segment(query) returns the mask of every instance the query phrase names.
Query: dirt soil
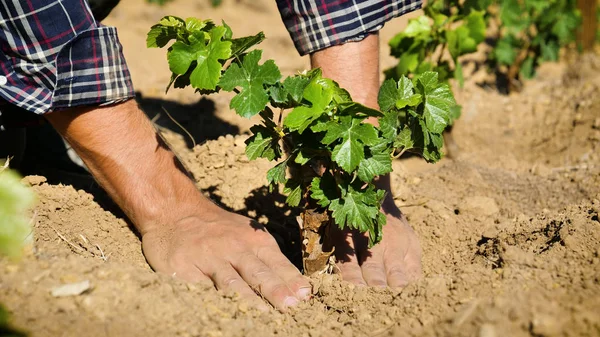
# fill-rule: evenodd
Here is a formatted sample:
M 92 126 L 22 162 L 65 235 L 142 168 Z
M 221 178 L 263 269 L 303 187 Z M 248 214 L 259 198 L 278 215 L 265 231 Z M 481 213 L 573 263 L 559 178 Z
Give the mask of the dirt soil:
M 290 313 L 257 313 L 235 297 L 223 295 L 207 284 L 189 284 L 151 272 L 141 252 L 139 239 L 121 213 L 94 186 L 69 186 L 47 183 L 45 177 L 31 176 L 26 178 L 40 198 L 33 214 L 34 240 L 31 254 L 18 263 L 0 259 L 0 301 L 11 311 L 14 324 L 36 336 L 475 336 L 600 336 L 600 57 L 589 55 L 563 63 L 544 65 L 535 80 L 525 83 L 523 91 L 505 97 L 487 85 L 477 85 L 486 74 L 477 73 L 456 96 L 465 109 L 453 132 L 459 151 L 433 166 L 415 157 L 394 161 L 393 188 L 396 199 L 420 237 L 424 252 L 424 278 L 402 290 L 356 288 L 333 275 L 313 280 L 315 297 Z M 273 0 L 225 0 L 222 6 L 213 10 L 207 1 L 190 2 L 178 0 L 162 8 L 145 5 L 142 0 L 127 0 L 118 7 L 104 23 L 118 26 L 140 102 L 197 178 L 198 187 L 224 207 L 254 217 L 278 235 L 288 256 L 296 262 L 299 254 L 293 235 L 297 210 L 285 208 L 282 195 L 269 193 L 265 186 L 268 161 L 249 162 L 244 155 L 244 138 L 251 122 L 236 116 L 227 106 L 229 97 L 224 93 L 203 99 L 189 91 L 162 93 L 169 76 L 163 51 L 145 49 L 145 34 L 150 26 L 166 14 L 226 20 L 239 35 L 265 31 L 268 38 L 262 47 L 266 57 L 275 59 L 286 75 L 309 67 L 308 60 L 298 56 L 279 18 Z M 54 297 L 51 290 L 66 283 L 90 281 L 90 288 L 78 296 Z M 196 146 L 162 112 L 162 105 L 194 135 Z M 382 32 L 382 42 L 403 28 L 405 18 L 388 24 Z M 383 66 L 391 66 L 386 43 L 382 43 Z

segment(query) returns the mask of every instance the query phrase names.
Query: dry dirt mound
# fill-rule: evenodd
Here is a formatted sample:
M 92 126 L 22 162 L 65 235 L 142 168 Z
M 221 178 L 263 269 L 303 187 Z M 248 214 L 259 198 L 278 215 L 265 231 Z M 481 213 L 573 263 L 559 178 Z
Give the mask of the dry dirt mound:
M 313 280 L 315 297 L 290 313 L 257 313 L 233 297 L 220 294 L 211 285 L 186 283 L 151 272 L 141 252 L 139 239 L 118 210 L 99 193 L 93 195 L 69 186 L 48 184 L 43 177 L 27 177 L 41 200 L 34 211 L 34 252 L 18 263 L 0 260 L 0 300 L 11 311 L 14 323 L 35 336 L 433 336 L 600 336 L 600 58 L 590 55 L 571 66 L 551 64 L 540 70 L 538 79 L 526 84 L 523 93 L 503 97 L 493 90 L 470 83 L 457 95 L 465 110 L 453 133 L 460 152 L 434 166 L 415 158 L 394 161 L 393 188 L 396 199 L 420 237 L 424 252 L 424 278 L 400 291 L 357 288 L 331 276 Z M 169 74 L 155 71 L 152 66 L 164 61 L 162 54 L 145 52 L 140 35 L 166 12 L 186 16 L 187 11 L 208 12 L 208 5 L 170 5 L 164 10 L 143 6 L 141 0 L 125 1 L 108 21 L 119 26 L 128 59 L 146 59 L 131 65 L 135 83 L 142 92 L 141 104 L 150 110 L 164 105 L 203 143 L 191 149 L 191 141 L 167 129 L 174 128 L 163 115 L 156 120 L 196 178 L 199 189 L 224 207 L 260 220 L 275 234 L 289 258 L 296 262 L 299 252 L 295 236 L 295 210 L 284 206 L 284 197 L 265 188 L 266 172 L 272 165 L 266 161 L 248 162 L 244 152 L 244 135 L 230 135 L 207 141 L 225 133 L 244 133 L 250 122 L 234 118 L 227 106 L 227 97 L 219 95 L 200 101 L 188 92 L 174 93 L 168 102 L 159 93 Z M 306 60 L 296 58 L 286 33 L 266 23 L 281 25 L 272 1 L 232 2 L 202 17 L 225 18 L 238 31 L 252 33 L 263 28 L 271 38 L 263 48 L 279 63 L 284 58 L 284 74 L 306 68 Z M 78 296 L 54 297 L 51 291 L 60 285 L 89 280 L 89 288 Z M 254 14 L 256 20 L 240 20 L 240 15 Z

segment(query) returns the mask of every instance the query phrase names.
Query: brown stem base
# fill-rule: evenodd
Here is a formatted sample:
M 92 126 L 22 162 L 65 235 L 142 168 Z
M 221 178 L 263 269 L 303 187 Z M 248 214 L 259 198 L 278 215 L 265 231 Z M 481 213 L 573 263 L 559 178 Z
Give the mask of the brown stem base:
M 335 266 L 335 258 L 333 254 L 334 251 L 326 252 L 323 249 L 323 245 L 328 235 L 331 224 L 331 220 L 327 213 L 320 212 L 314 209 L 305 209 L 298 219 L 301 229 L 303 249 L 303 260 L 304 274 L 310 276 L 317 274 L 329 273 L 333 273 Z

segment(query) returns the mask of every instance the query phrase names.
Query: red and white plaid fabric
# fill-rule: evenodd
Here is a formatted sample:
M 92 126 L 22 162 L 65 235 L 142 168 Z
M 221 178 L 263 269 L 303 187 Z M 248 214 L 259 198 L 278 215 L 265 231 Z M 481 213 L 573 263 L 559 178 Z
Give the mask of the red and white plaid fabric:
M 115 28 L 103 26 L 95 21 L 86 0 L 62 0 L 58 1 L 36 0 L 2 0 L 0 4 L 0 129 L 3 121 L 8 123 L 8 116 L 31 118 L 32 114 L 40 115 L 49 112 L 82 105 L 104 105 L 116 103 L 134 97 L 133 87 Z
M 287 29 L 291 36 L 298 51 L 302 55 L 309 54 L 325 48 L 353 41 L 360 41 L 372 33 L 381 29 L 386 22 L 394 18 L 421 8 L 423 0 L 276 0 L 282 18 Z

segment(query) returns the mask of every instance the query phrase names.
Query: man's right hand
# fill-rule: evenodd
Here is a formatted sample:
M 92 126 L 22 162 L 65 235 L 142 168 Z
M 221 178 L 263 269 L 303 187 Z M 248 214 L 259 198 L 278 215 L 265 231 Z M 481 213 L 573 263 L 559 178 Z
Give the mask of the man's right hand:
M 158 272 L 167 273 L 189 281 L 212 280 L 218 289 L 236 292 L 259 306 L 266 307 L 253 290 L 258 292 L 278 309 L 283 310 L 310 295 L 310 284 L 280 251 L 273 237 L 261 226 L 244 217 L 221 209 L 200 193 L 173 153 L 161 140 L 147 118 L 134 101 L 130 101 L 116 105 L 99 108 L 79 108 L 47 114 L 47 119 L 71 145 L 82 159 L 94 177 L 126 214 L 142 235 L 143 250 L 150 265 Z
M 255 291 L 259 293 L 278 309 L 283 310 L 308 297 L 311 292 L 310 284 L 280 251 L 276 242 L 263 226 L 245 217 L 219 209 L 210 216 L 197 217 L 193 216 L 178 221 L 172 228 L 160 227 L 143 235 L 142 239 L 145 256 L 152 267 L 157 271 L 170 274 L 188 281 L 196 282 L 211 279 L 218 289 L 239 294 L 259 309 L 267 309 L 265 303 L 257 297 Z

